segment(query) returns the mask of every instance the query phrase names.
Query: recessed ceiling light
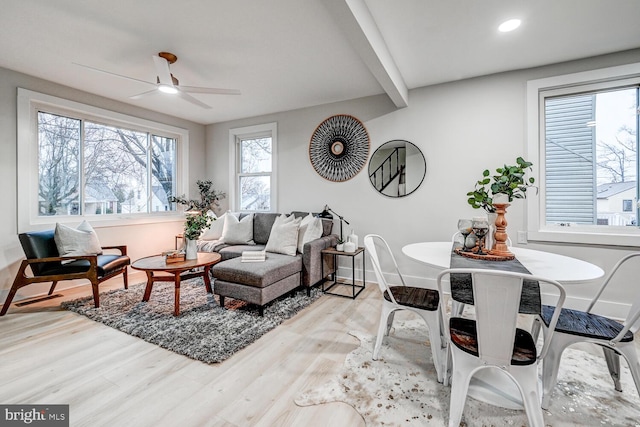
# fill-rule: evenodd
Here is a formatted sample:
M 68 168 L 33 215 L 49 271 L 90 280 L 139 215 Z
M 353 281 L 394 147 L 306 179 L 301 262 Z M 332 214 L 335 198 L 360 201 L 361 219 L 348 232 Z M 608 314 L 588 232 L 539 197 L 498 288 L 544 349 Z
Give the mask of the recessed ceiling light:
M 521 22 L 521 20 L 517 19 L 511 19 L 502 23 L 497 29 L 501 32 L 509 32 L 514 30 L 520 26 Z

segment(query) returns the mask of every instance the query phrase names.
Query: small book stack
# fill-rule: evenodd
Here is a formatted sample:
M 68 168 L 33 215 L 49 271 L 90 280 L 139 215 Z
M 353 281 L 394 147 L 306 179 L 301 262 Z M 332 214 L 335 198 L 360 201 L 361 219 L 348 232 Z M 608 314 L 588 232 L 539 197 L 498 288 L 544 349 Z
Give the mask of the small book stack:
M 170 263 L 180 262 L 185 261 L 185 254 L 183 251 L 177 250 L 173 250 L 171 251 L 163 252 L 163 254 L 162 254 L 165 258 L 165 263 L 169 264 Z
M 241 262 L 264 262 L 266 258 L 266 256 L 265 251 L 243 251 L 242 254 Z

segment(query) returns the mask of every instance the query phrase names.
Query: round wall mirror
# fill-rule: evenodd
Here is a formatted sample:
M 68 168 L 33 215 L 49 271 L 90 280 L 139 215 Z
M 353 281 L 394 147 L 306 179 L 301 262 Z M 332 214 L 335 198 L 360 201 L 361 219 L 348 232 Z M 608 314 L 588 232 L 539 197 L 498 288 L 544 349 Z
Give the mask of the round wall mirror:
M 416 190 L 422 183 L 426 174 L 426 161 L 420 149 L 410 142 L 403 140 L 392 140 L 381 145 L 373 154 L 369 162 L 368 170 L 370 181 L 374 188 L 383 195 L 390 197 L 402 197 L 410 194 Z

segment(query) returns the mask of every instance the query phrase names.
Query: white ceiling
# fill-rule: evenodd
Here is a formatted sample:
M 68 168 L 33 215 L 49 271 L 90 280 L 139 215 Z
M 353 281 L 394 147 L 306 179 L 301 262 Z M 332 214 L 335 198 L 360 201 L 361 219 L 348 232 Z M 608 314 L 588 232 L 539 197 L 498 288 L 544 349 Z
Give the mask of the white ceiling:
M 395 0 L 178 0 L 3 0 L 0 33 L 0 66 L 95 94 L 205 124 L 329 103 L 387 92 L 397 106 L 407 105 L 407 89 L 487 74 L 554 63 L 640 47 L 640 0 Z M 241 96 L 198 94 L 192 95 L 213 108 L 203 109 L 174 96 L 158 93 L 134 100 L 128 97 L 150 89 L 148 85 L 83 68 L 78 63 L 142 80 L 155 81 L 155 71 L 152 56 L 161 51 L 173 52 L 180 59 L 170 68 L 182 85 L 241 89 Z M 498 24 L 511 17 L 521 18 L 522 26 L 513 33 L 497 33 Z

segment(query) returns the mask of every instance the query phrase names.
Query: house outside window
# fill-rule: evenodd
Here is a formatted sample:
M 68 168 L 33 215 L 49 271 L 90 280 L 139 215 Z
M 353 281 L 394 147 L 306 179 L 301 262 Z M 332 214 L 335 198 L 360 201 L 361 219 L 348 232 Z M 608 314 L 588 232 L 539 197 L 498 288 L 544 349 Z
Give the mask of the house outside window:
M 160 206 L 166 205 L 168 196 L 175 193 L 176 157 L 176 140 L 146 132 L 135 131 L 124 128 L 38 110 L 38 164 L 39 201 L 38 216 L 132 214 L 158 211 Z
M 167 216 L 175 213 L 175 206 L 167 201 L 168 195 L 184 193 L 185 151 L 189 135 L 183 130 L 38 93 L 19 89 L 18 100 L 18 131 L 20 143 L 18 147 L 18 181 L 21 188 L 32 190 L 18 192 L 19 230 L 29 230 L 33 225 L 57 222 L 75 222 L 89 218 L 96 225 L 117 225 L 133 222 L 155 222 L 159 215 Z
M 536 168 L 535 174 L 540 186 L 540 195 L 527 201 L 529 217 L 528 236 L 530 240 L 633 245 L 640 243 L 640 233 L 637 228 L 638 174 L 640 161 L 638 154 L 638 113 L 640 93 L 640 63 L 627 66 L 532 81 L 528 85 L 528 155 Z
M 276 123 L 239 128 L 230 130 L 230 157 L 230 164 L 234 165 L 231 171 L 232 176 L 229 180 L 234 183 L 230 196 L 232 206 L 234 210 L 249 212 L 263 212 L 276 211 L 276 187 L 277 131 Z

